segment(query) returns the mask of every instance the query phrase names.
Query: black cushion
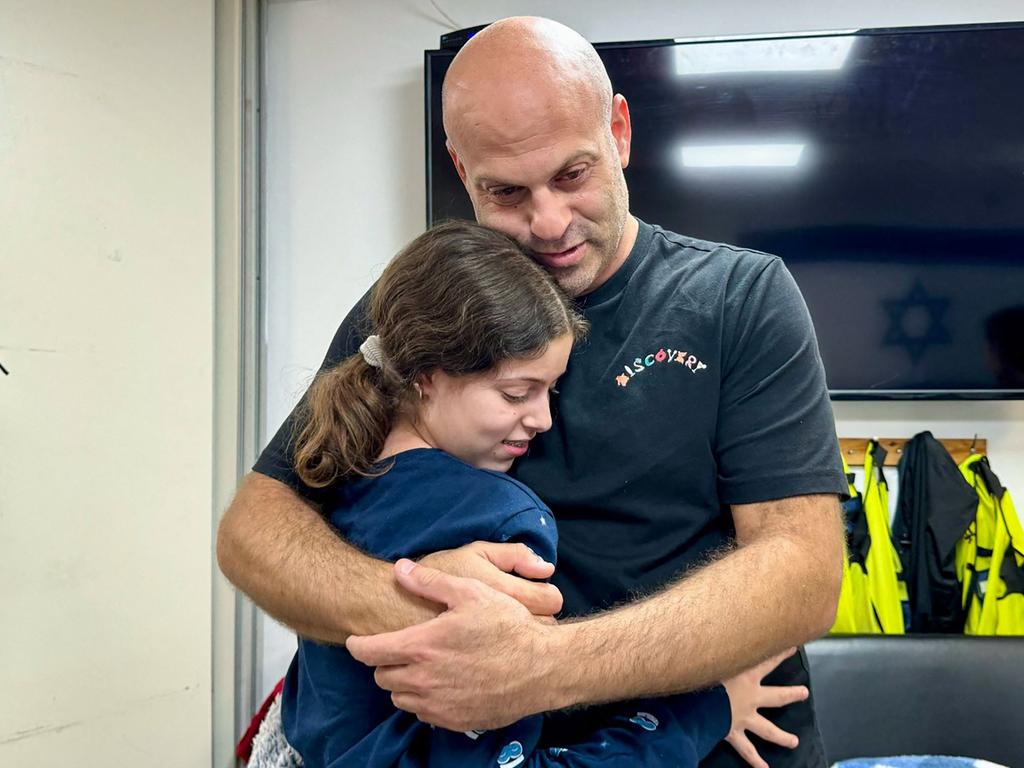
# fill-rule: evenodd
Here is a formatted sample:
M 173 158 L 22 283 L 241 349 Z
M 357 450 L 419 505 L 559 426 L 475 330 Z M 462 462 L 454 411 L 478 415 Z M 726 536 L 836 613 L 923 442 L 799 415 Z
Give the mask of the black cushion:
M 856 757 L 875 757 L 908 754 L 946 754 L 980 758 L 1016 768 L 1024 767 L 1024 637 L 906 636 L 857 636 L 822 639 L 807 645 L 816 711 L 829 762 Z

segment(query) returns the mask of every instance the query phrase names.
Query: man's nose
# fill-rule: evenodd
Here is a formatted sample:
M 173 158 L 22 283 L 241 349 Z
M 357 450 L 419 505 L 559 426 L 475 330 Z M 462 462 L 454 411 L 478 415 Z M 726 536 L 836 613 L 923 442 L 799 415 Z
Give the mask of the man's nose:
M 536 240 L 548 242 L 557 242 L 563 237 L 572 219 L 572 212 L 569 206 L 562 196 L 546 188 L 532 194 L 531 233 Z

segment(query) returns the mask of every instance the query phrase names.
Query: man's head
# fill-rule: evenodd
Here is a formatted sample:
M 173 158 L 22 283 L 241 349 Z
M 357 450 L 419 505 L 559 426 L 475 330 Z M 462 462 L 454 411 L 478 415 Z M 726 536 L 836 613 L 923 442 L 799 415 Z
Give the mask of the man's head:
M 633 239 L 622 235 L 629 231 L 628 195 L 623 172 L 629 161 L 631 132 L 628 108 L 622 95 L 614 95 L 605 69 L 593 47 L 573 30 L 547 19 L 515 16 L 492 24 L 472 38 L 453 60 L 443 85 L 443 112 L 449 152 L 470 196 L 478 221 L 515 237 L 571 295 L 583 295 L 606 281 L 626 258 Z

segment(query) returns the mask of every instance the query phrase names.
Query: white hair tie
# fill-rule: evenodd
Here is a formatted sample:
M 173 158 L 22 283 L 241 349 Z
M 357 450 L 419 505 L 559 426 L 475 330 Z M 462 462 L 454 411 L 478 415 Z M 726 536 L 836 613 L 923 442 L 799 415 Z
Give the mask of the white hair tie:
M 360 345 L 359 350 L 369 366 L 376 368 L 382 368 L 384 358 L 379 335 L 371 335 Z

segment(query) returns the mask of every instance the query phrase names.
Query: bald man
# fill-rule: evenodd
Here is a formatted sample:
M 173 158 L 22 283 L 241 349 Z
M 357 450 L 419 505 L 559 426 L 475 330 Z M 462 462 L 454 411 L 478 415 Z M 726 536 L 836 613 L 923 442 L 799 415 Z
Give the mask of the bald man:
M 372 666 L 396 705 L 431 723 L 459 731 L 502 726 L 533 713 L 703 688 L 827 631 L 835 615 L 843 552 L 838 496 L 846 491 L 820 359 L 806 307 L 785 267 L 773 256 L 686 238 L 645 223 L 630 214 L 624 170 L 629 164 L 631 132 L 627 101 L 614 93 L 596 51 L 574 31 L 547 19 L 516 18 L 499 21 L 474 37 L 455 57 L 444 83 L 443 106 L 449 152 L 481 222 L 514 236 L 579 301 L 593 328 L 588 342 L 574 353 L 560 389 L 553 430 L 538 436 L 514 472 L 554 509 L 560 532 L 558 572 L 519 545 L 476 544 L 398 565 L 373 560 L 338 540 L 315 511 L 320 496 L 297 480 L 289 451 L 290 418 L 244 480 L 220 527 L 217 556 L 226 575 L 269 613 L 309 638 L 346 644 L 355 657 Z M 750 764 L 802 767 L 826 764 L 809 701 L 777 710 L 774 719 L 735 725 L 730 740 Z M 362 302 L 342 324 L 324 362 L 327 367 L 356 352 L 366 330 Z M 803 652 L 779 666 L 772 683 L 808 684 Z M 743 765 L 741 758 L 723 743 L 704 765 Z M 561 610 L 584 619 L 555 624 L 535 619 Z M 762 706 L 779 705 L 766 686 Z M 795 750 L 779 726 L 800 738 Z

